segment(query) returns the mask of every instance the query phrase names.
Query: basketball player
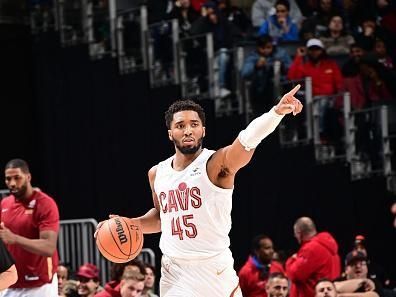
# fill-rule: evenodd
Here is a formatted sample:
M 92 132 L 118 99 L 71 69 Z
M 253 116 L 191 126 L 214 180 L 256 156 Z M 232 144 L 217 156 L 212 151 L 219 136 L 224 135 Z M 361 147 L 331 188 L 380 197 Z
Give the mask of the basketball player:
M 233 266 L 233 258 L 229 248 L 230 242 L 228 234 L 231 226 L 232 195 L 236 173 L 250 161 L 258 144 L 277 127 L 284 115 L 291 113 L 295 115 L 301 112 L 302 104 L 294 96 L 300 87 L 299 85 L 284 95 L 276 106 L 250 123 L 245 130 L 241 131 L 232 144 L 216 151 L 202 148 L 202 142 L 205 135 L 205 114 L 201 106 L 189 100 L 175 102 L 166 110 L 165 117 L 169 139 L 174 143 L 175 149 L 174 155 L 150 169 L 148 175 L 155 207 L 139 218 L 143 234 L 161 232 L 160 247 L 163 254 L 160 287 L 160 297 L 217 297 L 242 296 L 238 282 L 238 278 Z
M 19 278 L 15 285 L 8 289 L 3 297 L 20 297 L 24 296 L 35 297 L 51 297 L 58 296 L 58 284 L 56 274 L 58 262 L 58 257 L 56 248 L 59 225 L 59 217 L 58 208 L 54 200 L 44 193 L 33 188 L 31 184 L 31 176 L 28 165 L 24 160 L 18 159 L 13 159 L 6 164 L 5 169 L 5 183 L 10 191 L 10 195 L 1 201 L 1 213 L 0 238 L 4 241 L 10 253 L 15 260 Z

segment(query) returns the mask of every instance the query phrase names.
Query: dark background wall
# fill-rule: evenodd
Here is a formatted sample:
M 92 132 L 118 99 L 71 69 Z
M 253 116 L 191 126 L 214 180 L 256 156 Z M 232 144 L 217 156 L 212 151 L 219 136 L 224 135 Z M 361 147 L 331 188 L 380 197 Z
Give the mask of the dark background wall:
M 59 48 L 56 38 L 49 36 L 47 40 L 33 40 L 23 31 L 7 37 L 7 46 L 1 49 L 1 70 L 5 78 L 1 103 L 3 131 L 2 164 L 12 157 L 25 157 L 32 165 L 33 183 L 54 197 L 58 203 L 62 219 L 83 218 L 92 217 L 98 220 L 105 219 L 110 212 L 130 217 L 140 215 L 153 206 L 146 174 L 149 168 L 174 152 L 168 140 L 163 114 L 170 102 L 180 97 L 177 86 L 150 90 L 147 73 L 142 72 L 123 76 L 118 75 L 116 60 L 89 61 L 87 47 Z M 298 247 L 293 237 L 293 223 L 300 216 L 307 215 L 313 217 L 319 229 L 332 232 L 340 244 L 340 251 L 343 256 L 352 247 L 354 235 L 361 234 L 366 235 L 369 253 L 373 261 L 379 263 L 396 279 L 396 233 L 392 226 L 392 219 L 389 209 L 394 197 L 386 191 L 385 181 L 381 178 L 350 182 L 348 165 L 343 163 L 320 165 L 314 163 L 312 146 L 289 149 L 280 149 L 276 131 L 260 145 L 251 163 L 238 174 L 234 192 L 233 227 L 230 235 L 237 268 L 241 266 L 248 255 L 251 237 L 259 233 L 266 233 L 272 237 L 277 248 L 292 252 Z M 244 125 L 240 117 L 214 119 L 213 106 L 211 100 L 201 100 L 208 114 L 206 146 L 215 149 L 231 142 Z M 145 236 L 145 246 L 154 249 L 159 257 L 158 243 L 159 235 Z

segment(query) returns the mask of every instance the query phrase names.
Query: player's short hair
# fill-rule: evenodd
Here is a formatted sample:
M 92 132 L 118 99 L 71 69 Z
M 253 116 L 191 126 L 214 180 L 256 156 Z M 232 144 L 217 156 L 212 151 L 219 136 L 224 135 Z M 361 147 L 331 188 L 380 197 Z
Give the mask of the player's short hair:
M 5 165 L 5 170 L 12 168 L 20 168 L 23 173 L 30 173 L 29 165 L 28 164 L 25 160 L 16 158 L 18 159 L 13 159 L 7 162 L 6 167 Z
M 145 280 L 145 275 L 137 271 L 132 270 L 128 270 L 124 272 L 121 278 L 123 280 L 133 280 L 138 281 L 140 282 Z
M 205 126 L 206 120 L 205 112 L 203 108 L 198 104 L 191 100 L 178 100 L 171 104 L 168 109 L 165 113 L 165 120 L 167 128 L 170 129 L 171 123 L 173 119 L 173 115 L 178 112 L 183 111 L 187 111 L 189 110 L 197 112 L 203 126 Z

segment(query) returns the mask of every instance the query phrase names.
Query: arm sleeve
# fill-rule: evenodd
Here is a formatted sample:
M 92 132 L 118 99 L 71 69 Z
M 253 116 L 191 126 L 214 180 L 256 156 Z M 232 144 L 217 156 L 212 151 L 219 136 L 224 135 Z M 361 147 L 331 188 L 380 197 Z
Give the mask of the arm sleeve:
M 7 270 L 14 264 L 15 264 L 14 260 L 9 253 L 4 244 L 2 240 L 0 240 L 0 273 L 1 273 Z

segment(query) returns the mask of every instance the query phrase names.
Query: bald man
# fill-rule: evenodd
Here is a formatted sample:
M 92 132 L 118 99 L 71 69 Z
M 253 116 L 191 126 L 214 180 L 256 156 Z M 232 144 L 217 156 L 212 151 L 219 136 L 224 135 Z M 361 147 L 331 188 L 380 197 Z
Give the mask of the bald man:
M 318 233 L 315 225 L 311 218 L 307 217 L 301 217 L 294 223 L 294 235 L 300 245 L 299 251 L 288 259 L 286 263 L 286 272 L 292 283 L 290 297 L 315 297 L 315 285 L 320 279 L 324 278 L 333 279 L 339 276 L 341 272 L 341 267 L 340 258 L 338 254 L 338 244 L 329 232 L 322 232 Z

